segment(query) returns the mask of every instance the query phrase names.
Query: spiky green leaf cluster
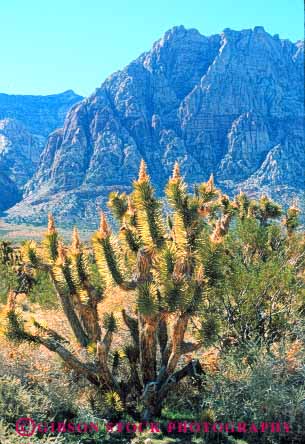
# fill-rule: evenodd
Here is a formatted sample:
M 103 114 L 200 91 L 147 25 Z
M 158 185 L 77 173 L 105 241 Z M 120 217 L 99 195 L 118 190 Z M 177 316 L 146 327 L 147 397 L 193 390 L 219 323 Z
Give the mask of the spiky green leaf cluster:
M 153 316 L 157 314 L 159 310 L 158 298 L 157 289 L 155 285 L 151 283 L 141 283 L 137 288 L 137 305 L 140 313 L 145 316 Z
M 108 331 L 113 333 L 117 331 L 117 323 L 113 313 L 108 313 L 104 315 L 103 322 L 103 327 Z
M 72 295 L 77 293 L 77 283 L 73 278 L 71 267 L 71 263 L 70 259 L 67 259 L 64 263 L 60 264 L 56 264 L 53 268 L 53 272 L 57 283 L 61 289 L 61 291 L 62 291 L 69 295 Z
M 144 244 L 153 248 L 160 248 L 163 244 L 165 235 L 161 212 L 161 204 L 159 200 L 155 198 L 154 190 L 149 180 L 144 181 L 134 181 L 134 191 L 132 195 L 133 200 L 137 209 L 138 216 L 137 219 L 137 227 Z
M 37 250 L 37 244 L 33 241 L 26 241 L 23 245 L 21 249 L 22 256 L 26 263 L 28 263 L 35 268 L 36 267 L 37 267 L 40 261 L 40 259 Z
M 103 238 L 102 239 L 97 233 L 92 240 L 94 250 L 95 258 L 99 271 L 106 284 L 111 285 L 111 284 L 122 285 L 124 281 L 122 270 L 122 258 L 120 255 L 116 240 L 110 236 Z
M 21 316 L 19 316 L 16 312 L 12 310 L 8 312 L 7 317 L 7 324 L 5 332 L 6 337 L 13 342 L 23 342 L 21 341 L 33 342 L 33 337 L 25 331 L 24 325 L 25 323 Z
M 122 402 L 120 396 L 117 392 L 113 391 L 108 391 L 104 396 L 104 402 L 106 406 L 110 409 L 112 409 L 116 412 L 120 412 L 123 411 L 123 407 Z
M 46 234 L 43 241 L 43 247 L 44 257 L 48 262 L 53 263 L 57 260 L 58 254 L 58 243 L 59 239 L 57 231 L 53 233 L 46 233 Z
M 117 192 L 111 192 L 109 196 L 108 205 L 108 206 L 111 210 L 115 218 L 120 222 L 122 222 L 124 215 L 125 215 L 128 208 L 128 204 L 127 197 L 125 193 L 120 194 Z

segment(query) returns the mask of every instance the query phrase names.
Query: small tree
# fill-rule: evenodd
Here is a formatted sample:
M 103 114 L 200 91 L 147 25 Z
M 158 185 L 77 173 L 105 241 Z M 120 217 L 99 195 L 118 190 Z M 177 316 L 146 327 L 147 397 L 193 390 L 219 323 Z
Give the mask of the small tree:
M 95 262 L 100 276 L 100 285 L 96 284 L 88 254 L 81 242 L 75 228 L 71 246 L 65 247 L 59 238 L 52 216 L 49 216 L 48 230 L 41 246 L 29 241 L 22 248 L 23 259 L 31 268 L 48 271 L 65 315 L 78 342 L 83 348 L 93 345 L 96 352 L 94 358 L 83 362 L 67 346 L 67 340 L 51 330 L 35 322 L 36 331 L 29 331 L 14 310 L 15 304 L 10 304 L 8 336 L 41 344 L 59 355 L 70 368 L 83 375 L 105 395 L 119 400 L 125 410 L 135 416 L 135 406 L 140 403 L 142 407 L 141 417 L 144 421 L 159 416 L 168 392 L 187 376 L 195 377 L 202 373 L 199 361 L 193 358 L 186 366 L 182 359 L 184 355 L 193 353 L 204 344 L 204 333 L 210 334 L 208 328 L 202 329 L 203 334 L 194 342 L 186 340 L 186 333 L 192 318 L 206 315 L 205 325 L 209 325 L 209 292 L 222 277 L 219 269 L 221 256 L 226 253 L 223 242 L 234 214 L 240 218 L 257 217 L 264 226 L 268 223 L 268 218 L 276 217 L 281 210 L 264 196 L 259 202 L 249 201 L 243 194 L 233 202 L 214 187 L 213 175 L 208 182 L 196 186 L 193 194 L 189 194 L 176 162 L 173 174 L 166 187 L 166 195 L 169 206 L 168 215 L 164 214 L 161 202 L 157 198 L 142 160 L 138 179 L 133 182 L 134 191 L 129 195 L 111 192 L 108 204 L 120 228 L 117 234 L 113 234 L 103 212 L 99 229 L 94 235 L 92 241 Z M 124 349 L 128 370 L 123 377 L 118 371 L 120 361 L 118 352 L 111 354 L 112 340 L 117 330 L 116 320 L 111 312 L 100 322 L 97 304 L 102 300 L 104 286 L 117 286 L 124 292 L 131 292 L 135 298 L 135 312 L 122 311 L 122 317 L 129 331 L 130 341 Z
M 293 323 L 300 315 L 300 311 L 304 298 L 304 282 L 302 278 L 305 262 L 305 251 L 301 233 L 292 232 L 291 228 L 284 230 L 277 221 L 266 224 L 261 219 L 247 216 L 246 218 L 236 218 L 223 244 L 223 253 L 219 257 L 217 281 L 211 287 L 209 316 L 204 315 L 209 321 L 209 325 L 214 324 L 218 335 L 218 344 L 224 349 L 234 344 L 248 353 L 250 341 L 270 348 L 273 343 L 288 337 L 293 329 Z
M 14 298 L 17 294 L 28 293 L 34 285 L 35 281 L 28 267 L 24 264 L 17 248 L 14 248 L 10 242 L 4 240 L 0 242 L 0 301 L 4 303 L 9 295 L 9 299 L 12 292 Z

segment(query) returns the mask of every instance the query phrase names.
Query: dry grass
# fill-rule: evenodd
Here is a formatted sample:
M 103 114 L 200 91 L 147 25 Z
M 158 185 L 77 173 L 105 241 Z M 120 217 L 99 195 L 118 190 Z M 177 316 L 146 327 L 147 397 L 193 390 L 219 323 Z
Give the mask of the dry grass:
M 24 343 L 17 345 L 13 344 L 0 334 L 0 375 L 11 375 L 27 380 L 51 382 L 57 382 L 67 371 L 58 357 L 44 347 Z M 135 311 L 136 297 L 134 292 L 124 292 L 117 288 L 107 289 L 103 300 L 99 305 L 99 312 L 101 320 L 106 313 L 113 312 L 117 320 L 119 331 L 114 335 L 113 348 L 122 348 L 130 339 L 129 332 L 122 319 L 121 312 L 123 308 L 129 313 L 134 315 Z M 18 300 L 18 306 L 23 318 L 30 323 L 31 319 L 35 318 L 39 322 L 54 330 L 70 341 L 75 352 L 82 358 L 82 353 L 79 347 L 75 344 L 70 327 L 61 309 L 44 309 L 37 304 L 30 304 L 25 295 Z M 219 351 L 215 348 L 211 347 L 207 349 L 200 349 L 195 354 L 205 370 L 213 373 L 219 371 Z M 296 340 L 291 346 L 286 354 L 287 369 L 292 373 L 300 366 L 300 358 L 303 354 L 302 344 Z M 191 330 L 186 335 L 186 340 L 194 341 Z M 186 362 L 190 359 L 194 358 L 194 354 L 184 356 L 182 361 Z M 0 313 L 5 313 L 6 307 L 0 305 Z
M 50 381 L 53 377 L 58 378 L 60 372 L 62 372 L 62 366 L 59 358 L 53 353 L 47 350 L 45 347 L 24 343 L 17 345 L 13 344 L 0 334 L 0 375 L 13 375 L 25 379 L 36 379 Z M 73 340 L 73 336 L 68 323 L 61 309 L 43 309 L 37 304 L 29 304 L 25 295 L 18 299 L 18 310 L 26 321 L 30 324 L 33 318 L 42 324 L 47 326 L 57 332 L 64 337 L 70 340 L 76 353 L 78 353 L 79 349 Z M 134 294 L 131 293 L 127 295 L 119 290 L 113 289 L 107 291 L 104 299 L 99 306 L 99 313 L 102 320 L 106 313 L 113 312 L 117 320 L 120 333 L 115 335 L 113 345 L 115 348 L 123 346 L 129 338 L 129 334 L 127 329 L 123 324 L 121 313 L 123 308 L 130 312 L 134 310 Z M 6 306 L 0 306 L 0 311 L 2 314 L 2 323 L 6 312 Z
M 28 344 L 15 345 L 11 343 L 2 336 L 0 336 L 0 375 L 7 374 L 16 376 L 27 379 L 36 379 L 50 381 L 54 378 L 58 378 L 63 370 L 60 359 L 53 353 L 49 351 L 43 346 L 35 346 Z M 130 337 L 129 332 L 123 321 L 121 312 L 123 308 L 130 314 L 134 315 L 135 311 L 136 299 L 134 292 L 124 292 L 117 288 L 111 288 L 106 291 L 103 301 L 99 305 L 99 310 L 100 320 L 107 313 L 113 312 L 117 321 L 119 332 L 114 335 L 113 344 L 113 349 L 122 348 L 129 341 Z M 29 304 L 25 295 L 17 301 L 23 318 L 29 322 L 34 318 L 40 323 L 54 330 L 71 342 L 76 353 L 80 353 L 80 348 L 75 344 L 71 330 L 67 321 L 61 309 L 43 309 L 37 304 Z M 217 349 L 210 348 L 206 351 L 201 349 L 196 352 L 196 358 L 199 358 L 201 363 L 205 370 L 217 371 L 219 358 Z M 194 357 L 194 353 L 184 357 L 181 362 L 186 362 Z M 193 341 L 192 333 L 188 332 L 186 338 L 187 341 Z M 2 306 L 2 312 L 6 309 Z
M 18 377 L 24 380 L 33 380 L 38 379 L 42 382 L 46 381 L 51 382 L 52 378 L 58 378 L 62 366 L 58 358 L 51 352 L 44 347 L 26 343 L 14 344 L 6 339 L 3 335 L 0 335 L 0 375 L 9 375 Z M 37 321 L 46 323 L 51 328 L 70 339 L 72 337 L 71 332 L 60 310 L 43 310 L 37 306 L 33 306 L 30 310 L 23 311 L 22 308 L 19 308 L 23 318 L 29 322 L 34 316 Z M 20 307 L 28 307 L 25 297 Z M 6 312 L 6 307 L 1 307 L 2 314 Z

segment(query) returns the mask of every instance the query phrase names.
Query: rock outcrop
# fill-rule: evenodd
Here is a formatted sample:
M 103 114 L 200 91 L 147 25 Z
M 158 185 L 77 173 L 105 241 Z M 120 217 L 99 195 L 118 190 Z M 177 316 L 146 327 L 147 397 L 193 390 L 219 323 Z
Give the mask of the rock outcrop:
M 17 202 L 22 196 L 23 188 L 26 182 L 32 177 L 36 170 L 39 162 L 39 158 L 46 142 L 47 137 L 49 133 L 63 124 L 66 113 L 71 106 L 83 98 L 77 95 L 72 90 L 61 94 L 46 96 L 24 96 L 0 94 L 0 173 L 1 177 L 0 182 L 0 211 L 8 208 Z
M 22 196 L 15 183 L 5 174 L 0 171 L 0 196 L 1 194 L 0 203 L 0 211 L 2 211 L 15 204 Z
M 266 190 L 272 196 L 286 200 L 304 191 L 305 154 L 304 149 L 304 93 L 303 46 L 301 42 L 293 43 L 268 34 L 262 27 L 242 31 L 224 30 L 223 34 L 206 37 L 195 30 L 187 30 L 181 26 L 168 31 L 161 40 L 157 41 L 149 52 L 143 54 L 124 69 L 111 75 L 92 96 L 73 106 L 66 118 L 63 127 L 50 135 L 36 173 L 26 186 L 23 201 L 9 211 L 9 218 L 14 220 L 44 222 L 47 211 L 52 211 L 61 223 L 89 223 L 96 218 L 96 214 L 111 189 L 126 190 L 136 176 L 141 157 L 146 160 L 150 174 L 160 192 L 176 160 L 180 161 L 181 169 L 190 183 L 206 180 L 212 171 L 217 183 L 231 194 L 242 188 L 253 194 Z

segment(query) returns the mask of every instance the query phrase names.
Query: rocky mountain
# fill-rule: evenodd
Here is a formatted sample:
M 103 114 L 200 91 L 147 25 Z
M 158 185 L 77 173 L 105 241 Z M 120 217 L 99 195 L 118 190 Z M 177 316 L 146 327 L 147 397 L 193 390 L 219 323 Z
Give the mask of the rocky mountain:
M 182 26 L 170 30 L 145 53 L 122 70 L 113 74 L 88 98 L 73 106 L 66 118 L 63 126 L 49 136 L 36 173 L 26 186 L 23 200 L 8 212 L 9 220 L 45 222 L 46 213 L 52 211 L 61 223 L 89 223 L 94 220 L 109 191 L 115 189 L 126 190 L 137 174 L 140 159 L 145 158 L 151 176 L 160 193 L 176 159 L 180 162 L 181 169 L 190 183 L 206 180 L 212 172 L 220 186 L 231 194 L 242 188 L 253 194 L 267 191 L 269 195 L 286 201 L 304 192 L 305 153 L 304 148 L 304 75 L 303 42 L 294 43 L 269 34 L 261 27 L 240 31 L 225 29 L 220 35 L 204 36 L 194 29 L 187 30 Z
M 45 96 L 28 96 L 0 94 L 0 197 L 0 210 L 6 209 L 18 201 L 22 196 L 23 188 L 26 182 L 32 177 L 36 170 L 39 162 L 39 158 L 46 142 L 47 137 L 49 133 L 63 124 L 66 113 L 71 106 L 83 99 L 72 91 L 67 91 L 61 94 Z

